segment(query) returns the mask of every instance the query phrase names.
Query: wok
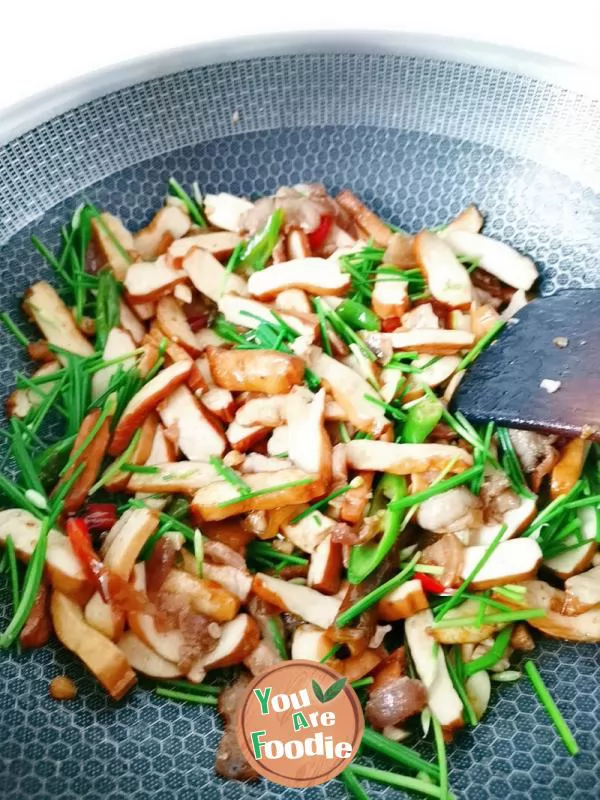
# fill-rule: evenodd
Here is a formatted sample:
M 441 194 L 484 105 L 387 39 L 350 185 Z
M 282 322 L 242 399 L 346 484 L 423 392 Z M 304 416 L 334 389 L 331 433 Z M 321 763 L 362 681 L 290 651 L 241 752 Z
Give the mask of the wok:
M 311 34 L 224 43 L 162 55 L 88 77 L 31 101 L 3 116 L 0 129 L 0 306 L 16 314 L 24 288 L 49 271 L 28 241 L 32 234 L 57 247 L 59 226 L 85 197 L 121 216 L 129 227 L 142 227 L 162 200 L 169 175 L 188 187 L 197 179 L 204 190 L 253 195 L 272 192 L 278 185 L 322 179 L 332 191 L 347 185 L 387 220 L 411 230 L 442 223 L 472 201 L 486 213 L 486 231 L 531 255 L 541 267 L 543 294 L 560 288 L 600 286 L 600 103 L 597 78 L 575 67 L 519 52 L 451 40 L 382 34 L 318 36 Z M 0 795 L 4 798 L 159 799 L 290 797 L 298 792 L 262 782 L 242 786 L 215 778 L 213 764 L 220 726 L 213 709 L 164 702 L 142 688 L 115 704 L 59 646 L 20 655 L 0 654 Z M 596 796 L 600 755 L 600 647 L 544 641 L 538 646 L 537 664 L 580 744 L 582 754 L 571 760 L 525 679 L 495 692 L 486 720 L 473 732 L 462 732 L 450 749 L 451 785 L 459 798 L 580 799 Z M 26 366 L 18 346 L 5 332 L 0 333 L 1 392 L 9 393 L 14 370 Z M 49 679 L 62 672 L 74 677 L 80 692 L 75 703 L 58 703 L 48 698 Z M 304 792 L 307 800 L 346 797 L 338 782 Z M 380 786 L 370 785 L 371 798 L 402 796 Z M 0 607 L 9 607 L 6 590 Z

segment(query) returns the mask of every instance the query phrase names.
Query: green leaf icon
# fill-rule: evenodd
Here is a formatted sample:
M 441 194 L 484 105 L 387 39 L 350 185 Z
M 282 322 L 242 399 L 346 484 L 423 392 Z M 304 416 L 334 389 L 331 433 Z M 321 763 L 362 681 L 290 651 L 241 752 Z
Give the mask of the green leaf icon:
M 324 704 L 334 699 L 343 689 L 347 681 L 345 677 L 337 680 L 324 691 L 315 679 L 312 680 L 312 686 L 313 692 L 318 701 Z
M 324 698 L 323 702 L 326 703 L 334 699 L 343 690 L 347 681 L 348 680 L 344 677 L 336 681 L 330 686 L 327 689 L 324 694 Z
M 322 703 L 326 702 L 324 693 L 317 681 L 313 679 L 312 682 L 312 686 L 313 692 L 316 698 Z

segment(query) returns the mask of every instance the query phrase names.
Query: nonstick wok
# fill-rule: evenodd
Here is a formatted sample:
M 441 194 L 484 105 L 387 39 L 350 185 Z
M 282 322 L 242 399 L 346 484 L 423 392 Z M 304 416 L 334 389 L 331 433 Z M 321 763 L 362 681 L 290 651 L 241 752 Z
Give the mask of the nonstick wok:
M 120 216 L 130 228 L 146 224 L 163 197 L 170 175 L 188 187 L 196 180 L 204 190 L 257 196 L 300 181 L 323 181 L 332 192 L 347 185 L 386 220 L 411 230 L 444 222 L 473 201 L 486 213 L 486 231 L 532 256 L 542 270 L 541 293 L 600 285 L 600 82 L 581 69 L 535 56 L 453 40 L 383 34 L 318 36 L 313 33 L 224 43 L 165 54 L 91 76 L 26 103 L 0 118 L 0 307 L 16 315 L 24 289 L 49 271 L 29 242 L 32 234 L 57 247 L 59 226 L 85 197 Z M 215 776 L 212 764 L 221 726 L 213 709 L 168 702 L 139 687 L 122 702 L 114 703 L 57 644 L 21 655 L 0 653 L 0 795 L 4 798 L 110 800 L 290 797 L 298 792 L 262 782 L 250 784 L 227 783 Z M 449 751 L 452 790 L 461 798 L 530 800 L 597 797 L 600 762 L 600 647 L 544 641 L 538 644 L 537 664 L 579 742 L 581 754 L 571 760 L 526 680 L 495 690 L 490 711 L 476 731 L 459 733 Z M 4 397 L 11 389 L 14 370 L 26 366 L 18 345 L 6 332 L 0 332 L 0 365 Z M 50 678 L 63 673 L 73 677 L 80 691 L 74 703 L 57 703 L 47 695 Z M 345 789 L 337 782 L 305 791 L 306 799 L 345 798 Z M 387 788 L 370 785 L 371 798 L 402 796 Z M 8 609 L 8 589 L 1 577 L 0 608 Z

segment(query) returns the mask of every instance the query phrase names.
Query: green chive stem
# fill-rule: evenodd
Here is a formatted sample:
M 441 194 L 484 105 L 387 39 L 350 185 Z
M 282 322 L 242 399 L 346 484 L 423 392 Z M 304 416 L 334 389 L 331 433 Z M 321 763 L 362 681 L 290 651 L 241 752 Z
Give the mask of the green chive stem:
M 592 505 L 600 505 L 600 494 L 596 494 L 594 495 L 590 495 L 579 500 L 575 500 L 567 503 L 565 507 L 569 509 L 574 509 L 586 507 Z
M 270 617 L 267 620 L 267 625 L 274 647 L 282 660 L 286 660 L 289 658 L 284 637 L 282 634 L 280 616 Z
M 27 338 L 17 326 L 10 316 L 8 312 L 2 312 L 0 315 L 0 321 L 22 346 L 26 347 L 30 344 Z
M 402 498 L 389 504 L 388 510 L 398 510 L 407 508 L 415 505 L 419 505 L 429 498 L 442 493 L 450 489 L 468 482 L 483 470 L 483 466 L 473 466 L 466 470 L 438 483 L 434 484 L 427 489 Z
M 41 522 L 40 533 L 27 567 L 23 586 L 18 605 L 7 627 L 0 637 L 0 649 L 5 649 L 11 646 L 19 635 L 28 618 L 36 598 L 42 578 L 44 573 L 48 534 L 62 510 L 64 500 L 85 466 L 80 464 L 69 479 L 61 487 L 53 498 L 48 515 Z
M 326 319 L 320 298 L 316 297 L 313 300 L 313 304 L 317 314 L 321 338 L 322 347 L 324 352 L 331 357 L 332 353 L 326 326 Z
M 353 773 L 347 769 L 341 773 L 339 777 L 342 783 L 344 783 L 347 788 L 354 797 L 358 800 L 369 800 L 369 796 Z
M 501 624 L 518 621 L 543 617 L 546 615 L 545 609 L 525 609 L 500 613 L 485 615 L 481 620 L 477 617 L 446 618 L 445 620 L 436 621 L 433 626 L 434 629 L 441 629 L 463 627 L 480 627 L 481 624 Z
M 432 714 L 432 723 L 440 773 L 439 780 L 440 800 L 446 800 L 449 796 L 448 775 L 448 771 L 446 749 L 443 734 L 442 727 L 436 716 Z
M 453 796 L 444 791 L 439 787 L 421 780 L 378 769 L 362 766 L 357 764 L 353 764 L 345 769 L 349 771 L 357 777 L 371 780 L 398 788 L 416 792 L 427 796 L 444 800 Z
M 351 440 L 346 426 L 344 422 L 339 422 L 339 432 L 340 438 L 343 443 L 347 443 Z
M 370 685 L 374 682 L 374 677 L 367 677 L 351 682 L 350 686 L 355 689 Z
M 39 493 L 42 497 L 46 496 L 45 491 L 24 441 L 23 432 L 21 428 L 22 424 L 18 418 L 14 417 L 11 420 L 11 426 L 13 433 L 11 441 L 11 451 L 15 461 L 20 470 L 23 481 L 28 489 L 32 489 Z
M 463 672 L 465 679 L 480 671 L 492 668 L 503 656 L 509 644 L 512 632 L 514 626 L 510 625 L 499 633 L 494 643 L 488 652 L 474 660 L 465 663 L 463 667 Z
M 376 603 L 388 593 L 402 584 L 408 579 L 418 561 L 421 554 L 418 550 L 409 563 L 395 576 L 360 599 L 354 604 L 344 611 L 336 618 L 335 625 L 338 627 L 343 627 L 349 623 L 354 618 Z
M 51 252 L 36 236 L 32 236 L 31 241 L 34 246 L 51 267 L 63 280 L 68 286 L 73 287 L 73 280 L 68 275 L 61 264 Z
M 203 537 L 200 529 L 196 528 L 194 532 L 193 544 L 194 548 L 194 560 L 196 573 L 199 578 L 203 577 L 204 554 Z
M 325 663 L 331 659 L 337 652 L 341 647 L 341 643 L 337 643 L 332 646 L 332 648 L 321 658 L 319 663 Z
M 193 222 L 200 227 L 204 228 L 207 227 L 207 222 L 203 214 L 199 204 L 194 201 L 178 182 L 175 178 L 171 177 L 168 182 L 168 186 L 171 193 L 172 194 L 180 199 L 185 205 L 189 215 Z
M 468 724 L 474 727 L 477 725 L 478 720 L 472 705 L 469 699 L 464 685 L 458 673 L 458 669 L 453 664 L 451 659 L 447 658 L 446 663 L 447 669 L 454 687 L 462 702 Z
M 502 320 L 498 320 L 489 330 L 473 347 L 460 362 L 455 371 L 458 372 L 464 370 L 474 362 L 485 348 L 494 340 L 499 333 L 501 329 L 505 326 L 506 322 Z
M 427 761 L 410 748 L 398 742 L 394 742 L 380 733 L 366 726 L 363 736 L 362 745 L 397 762 L 406 768 L 419 772 L 423 772 L 435 780 L 438 781 L 440 771 L 438 765 Z
M 568 752 L 573 756 L 579 752 L 579 748 L 575 739 L 561 713 L 549 692 L 537 668 L 533 662 L 529 660 L 524 663 L 524 669 L 531 682 L 534 689 L 540 701 L 549 715 L 561 738 Z
M 507 524 L 503 524 L 499 530 L 496 536 L 466 579 L 457 590 L 444 605 L 439 608 L 436 615 L 436 622 L 439 622 L 442 618 L 450 609 L 455 607 L 459 602 L 471 583 L 489 559 L 498 545 L 502 540 L 507 528 Z
M 217 504 L 217 508 L 222 508 L 237 504 L 242 500 L 248 500 L 273 493 L 279 491 L 309 484 L 314 482 L 314 478 L 306 478 L 262 489 L 249 492 L 243 496 L 230 499 Z
M 187 693 L 180 691 L 160 687 L 155 690 L 155 693 L 159 696 L 171 699 L 202 705 L 211 705 L 216 706 L 218 703 L 218 698 L 211 695 L 204 696 L 191 693 Z
M 263 542 L 256 540 L 248 545 L 247 551 L 250 556 L 258 556 L 275 561 L 281 561 L 288 564 L 305 565 L 309 564 L 308 559 L 303 557 L 278 551 L 265 541 Z
M 143 474 L 157 474 L 160 470 L 155 466 L 145 465 L 127 464 L 123 464 L 121 468 L 123 472 Z
M 223 478 L 231 485 L 236 488 L 241 496 L 247 496 L 252 492 L 251 488 L 232 468 L 224 464 L 221 458 L 213 455 L 209 458 L 209 462 L 218 474 Z
M 10 579 L 11 597 L 13 613 L 15 613 L 19 605 L 20 593 L 18 569 L 16 554 L 13 538 L 9 535 L 5 541 L 5 546 Z
M 352 488 L 349 484 L 348 486 L 341 487 L 333 491 L 324 498 L 311 505 L 306 509 L 292 519 L 289 524 L 295 525 L 316 511 L 328 505 L 331 501 L 344 494 Z
M 171 680 L 163 681 L 160 686 L 155 687 L 158 688 L 167 688 L 180 689 L 187 693 L 191 693 L 219 695 L 224 688 L 202 683 L 198 684 L 194 684 L 184 680 L 174 679 Z
M 137 429 L 129 445 L 126 449 L 105 471 L 92 487 L 87 495 L 91 496 L 109 481 L 113 477 L 122 470 L 122 466 L 127 463 L 135 451 L 141 436 L 141 429 Z

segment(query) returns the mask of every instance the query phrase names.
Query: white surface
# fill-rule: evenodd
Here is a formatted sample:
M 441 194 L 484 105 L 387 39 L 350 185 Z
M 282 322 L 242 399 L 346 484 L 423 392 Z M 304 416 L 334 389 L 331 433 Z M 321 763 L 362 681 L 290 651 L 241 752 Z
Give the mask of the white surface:
M 0 51 L 0 111 L 38 92 L 70 79 L 104 67 L 162 50 L 237 36 L 298 30 L 394 30 L 448 35 L 528 49 L 572 61 L 600 66 L 600 49 L 597 45 L 597 26 L 590 17 L 594 15 L 594 0 L 569 0 L 568 4 L 551 4 L 537 0 L 497 0 L 493 3 L 443 0 L 368 0 L 359 4 L 346 0 L 266 0 L 207 4 L 201 0 L 179 0 L 166 4 L 137 0 L 105 0 L 101 3 L 84 3 L 79 0 L 54 0 L 33 2 L 7 0 L 3 5 L 2 41 Z

